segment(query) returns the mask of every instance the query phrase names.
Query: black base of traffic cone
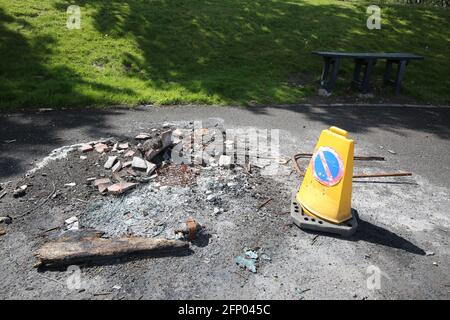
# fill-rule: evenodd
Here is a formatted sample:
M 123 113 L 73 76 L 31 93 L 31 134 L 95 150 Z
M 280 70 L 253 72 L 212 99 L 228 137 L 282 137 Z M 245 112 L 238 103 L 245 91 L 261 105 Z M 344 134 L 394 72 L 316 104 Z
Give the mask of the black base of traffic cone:
M 291 204 L 291 216 L 295 224 L 302 229 L 316 231 L 338 234 L 345 237 L 352 236 L 350 235 L 354 234 L 358 226 L 358 215 L 356 210 L 352 209 L 352 218 L 340 224 L 336 224 L 328 222 L 322 219 L 317 217 L 313 217 L 305 213 L 302 207 L 297 201 L 296 197 L 297 191 L 293 193 Z

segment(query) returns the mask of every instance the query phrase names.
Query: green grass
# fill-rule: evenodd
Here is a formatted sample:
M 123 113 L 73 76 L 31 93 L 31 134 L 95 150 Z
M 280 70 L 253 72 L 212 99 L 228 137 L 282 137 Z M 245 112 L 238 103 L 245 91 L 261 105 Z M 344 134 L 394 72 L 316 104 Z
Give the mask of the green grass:
M 449 103 L 450 10 L 434 8 L 395 6 L 382 6 L 382 29 L 369 31 L 366 27 L 366 5 L 362 1 L 350 2 L 327 0 L 93 0 L 64 1 L 36 0 L 0 0 L 0 109 L 23 107 L 102 106 L 117 104 L 131 105 L 145 103 L 168 104 L 194 103 L 211 104 L 256 104 L 299 103 L 313 95 L 321 68 L 321 60 L 311 55 L 312 50 L 374 51 L 406 51 L 426 56 L 425 62 L 413 62 L 408 68 L 405 81 L 405 94 L 421 102 L 434 103 Z M 65 27 L 67 18 L 66 9 L 71 3 L 81 6 L 82 30 L 70 30 Z M 338 94 L 347 85 L 351 75 L 351 62 L 344 63 Z M 289 86 L 288 79 L 294 75 L 308 80 L 304 86 Z

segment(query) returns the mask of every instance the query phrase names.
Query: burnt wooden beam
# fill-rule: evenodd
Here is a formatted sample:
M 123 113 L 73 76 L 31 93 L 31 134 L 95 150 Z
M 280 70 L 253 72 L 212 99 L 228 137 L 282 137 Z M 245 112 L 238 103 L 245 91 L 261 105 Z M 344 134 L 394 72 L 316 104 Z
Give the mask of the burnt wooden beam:
M 114 239 L 109 239 L 101 238 L 101 233 L 95 232 L 84 234 L 73 234 L 45 244 L 34 253 L 39 262 L 34 266 L 39 267 L 47 266 L 52 267 L 100 261 L 140 254 L 150 255 L 152 254 L 156 255 L 176 251 L 185 250 L 190 247 L 188 242 L 177 240 L 171 240 L 140 237 L 126 237 Z

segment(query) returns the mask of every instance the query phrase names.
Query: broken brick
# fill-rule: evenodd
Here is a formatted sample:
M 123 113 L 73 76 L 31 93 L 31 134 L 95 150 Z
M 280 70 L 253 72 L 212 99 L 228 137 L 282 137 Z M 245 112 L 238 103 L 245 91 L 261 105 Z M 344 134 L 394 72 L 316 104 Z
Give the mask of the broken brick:
M 108 189 L 110 185 L 109 183 L 107 184 L 101 184 L 96 187 L 98 187 L 98 191 L 101 193 L 105 193 Z
M 109 149 L 108 145 L 107 145 L 103 143 L 99 143 L 95 145 L 94 146 L 95 150 L 99 153 L 103 153 L 109 150 Z
M 101 179 L 96 179 L 94 182 L 94 186 L 96 186 L 96 187 L 103 184 L 110 184 L 111 182 L 112 181 L 108 178 L 103 178 Z
M 127 176 L 127 172 L 126 172 L 122 170 L 122 171 L 112 173 L 112 178 L 117 181 L 120 182 L 125 182 L 125 177 Z
M 93 150 L 93 146 L 89 144 L 85 144 L 81 146 L 79 150 L 83 153 L 89 152 Z
M 146 140 L 150 138 L 151 136 L 149 134 L 145 133 L 141 133 L 139 134 L 134 138 L 137 140 Z
M 27 185 L 23 185 L 17 188 L 13 191 L 13 197 L 16 198 L 24 196 L 26 193 L 26 191 L 28 187 Z
M 124 162 L 122 165 L 123 168 L 126 168 L 131 166 L 132 165 L 132 161 L 126 161 L 128 162 Z
M 117 156 L 109 156 L 107 161 L 104 165 L 104 168 L 107 169 L 111 169 L 114 165 L 116 162 L 118 158 Z
M 122 166 L 120 161 L 118 161 L 112 168 L 112 172 L 115 173 L 121 170 Z
M 132 163 L 132 167 L 135 169 L 146 170 L 147 168 L 147 166 L 146 161 L 138 157 L 134 157 Z
M 146 173 L 148 175 L 149 175 L 155 171 L 157 166 L 157 165 L 148 161 L 145 161 L 147 166 Z
M 129 146 L 128 142 L 124 143 L 120 143 L 118 146 L 118 149 L 123 150 L 128 149 L 129 147 Z
M 162 147 L 164 149 L 172 145 L 172 130 L 168 130 L 161 133 Z
M 121 183 L 117 183 L 112 185 L 108 187 L 107 191 L 113 194 L 120 194 L 125 192 L 137 186 L 137 184 L 136 183 L 122 182 Z
M 125 171 L 127 171 L 127 173 L 134 177 L 138 176 L 138 174 L 131 168 L 129 168 Z
M 145 154 L 145 156 L 146 160 L 151 161 L 152 161 L 153 158 L 160 153 L 160 149 L 149 149 Z
M 136 151 L 132 150 L 128 150 L 124 155 L 124 157 L 133 157 L 135 155 Z
M 225 155 L 221 155 L 219 159 L 219 166 L 226 168 L 229 168 L 231 165 L 232 160 L 231 156 Z

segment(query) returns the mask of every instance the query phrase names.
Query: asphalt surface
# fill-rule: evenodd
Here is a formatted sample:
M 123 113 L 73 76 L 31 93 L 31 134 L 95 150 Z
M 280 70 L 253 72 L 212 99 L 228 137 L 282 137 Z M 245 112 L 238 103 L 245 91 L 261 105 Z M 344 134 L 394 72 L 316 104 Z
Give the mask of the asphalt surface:
M 280 130 L 281 155 L 289 156 L 296 152 L 311 152 L 321 131 L 333 125 L 347 130 L 356 143 L 355 154 L 381 156 L 387 159 L 382 163 L 358 163 L 354 172 L 410 171 L 414 176 L 407 178 L 358 180 L 353 185 L 353 207 L 358 210 L 361 221 L 358 233 L 348 241 L 328 236 L 311 234 L 292 227 L 280 233 L 275 210 L 264 223 L 264 234 L 258 235 L 258 224 L 248 224 L 249 233 L 263 243 L 272 258 L 256 275 L 235 275 L 232 255 L 240 252 L 239 241 L 225 249 L 219 240 L 200 252 L 212 261 L 211 250 L 228 250 L 229 260 L 221 261 L 222 265 L 194 265 L 198 254 L 183 258 L 159 259 L 120 266 L 103 267 L 87 271 L 91 277 L 98 274 L 106 281 L 101 286 L 104 290 L 119 282 L 127 293 L 123 298 L 237 298 L 312 299 L 319 298 L 350 299 L 384 299 L 407 298 L 448 299 L 450 282 L 450 219 L 448 215 L 450 180 L 450 107 L 354 107 L 350 106 L 332 107 L 283 106 L 277 107 L 227 107 L 211 106 L 155 107 L 149 106 L 132 109 L 111 109 L 107 111 L 58 111 L 0 115 L 0 182 L 14 180 L 24 175 L 55 148 L 111 136 L 131 136 L 152 123 L 193 120 L 222 122 L 226 128 L 248 127 Z M 4 286 L 0 298 L 93 298 L 85 293 L 71 293 L 58 287 L 49 277 L 64 283 L 67 276 L 57 273 L 39 275 L 25 265 L 15 266 L 11 257 L 15 252 L 9 250 L 0 266 Z M 273 191 L 275 184 L 267 180 L 264 186 L 273 197 L 282 192 L 283 201 L 274 201 L 281 211 L 284 201 L 289 209 L 286 191 L 295 186 L 297 178 L 293 176 L 271 177 L 284 187 Z M 16 245 L 19 233 L 12 232 L 3 237 L 10 247 L 28 257 L 32 249 Z M 372 290 L 366 282 L 375 268 L 382 272 L 382 289 Z M 20 269 L 30 284 L 25 289 L 13 273 Z M 217 225 L 228 226 L 235 224 L 224 215 Z M 242 234 L 245 244 L 251 244 L 252 236 Z
M 305 107 L 301 106 L 259 107 L 185 106 L 176 107 L 141 107 L 134 109 L 114 109 L 106 111 L 83 110 L 71 111 L 54 111 L 41 113 L 9 114 L 0 116 L 0 180 L 4 181 L 21 175 L 52 150 L 61 146 L 114 135 L 118 136 L 134 132 L 147 123 L 184 120 L 206 120 L 212 118 L 223 119 L 225 126 L 252 126 L 261 128 L 286 130 L 301 141 L 315 140 L 323 129 L 333 125 L 346 129 L 356 141 L 356 152 L 375 146 L 384 148 L 373 152 L 389 156 L 391 163 L 399 169 L 412 171 L 422 175 L 440 186 L 448 187 L 450 175 L 450 155 L 448 151 L 450 144 L 450 108 L 442 107 L 425 107 L 421 108 L 403 107 Z M 395 157 L 390 154 L 387 150 L 395 151 Z M 298 150 L 305 150 L 299 145 Z

